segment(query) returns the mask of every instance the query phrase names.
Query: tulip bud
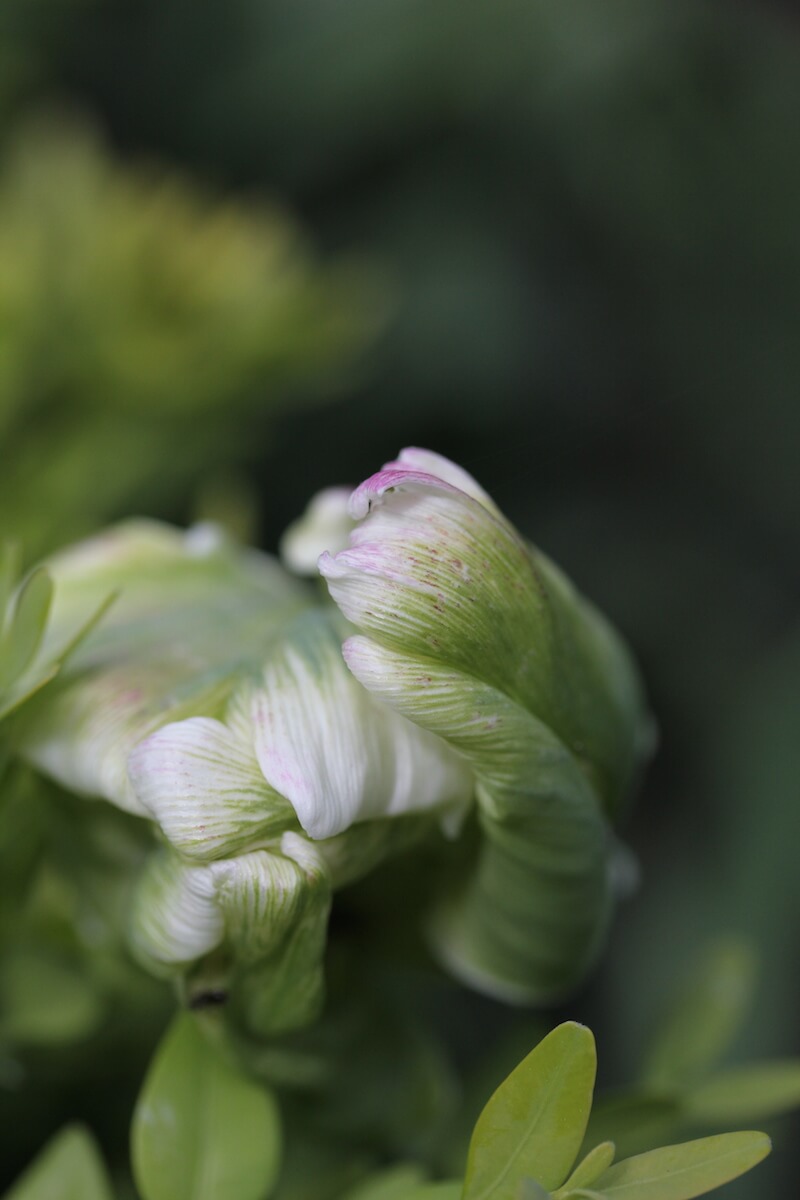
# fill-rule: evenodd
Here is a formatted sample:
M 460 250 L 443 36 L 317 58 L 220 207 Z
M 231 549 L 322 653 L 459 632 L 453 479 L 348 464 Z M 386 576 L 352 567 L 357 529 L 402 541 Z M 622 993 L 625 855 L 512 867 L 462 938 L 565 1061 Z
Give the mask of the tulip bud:
M 322 555 L 319 567 L 341 612 L 362 632 L 345 643 L 344 657 L 357 679 L 384 703 L 449 744 L 468 763 L 475 779 L 482 847 L 475 869 L 433 919 L 433 938 L 442 957 L 458 975 L 486 991 L 514 1001 L 548 1001 L 558 997 L 581 977 L 601 947 L 611 907 L 612 821 L 620 814 L 650 730 L 636 671 L 620 638 L 553 565 L 523 539 L 464 470 L 428 451 L 407 450 L 353 492 L 349 513 L 360 521 L 343 552 Z
M 132 916 L 132 936 L 138 955 L 154 969 L 199 978 L 211 963 L 251 1028 L 268 1033 L 310 1019 L 321 996 L 321 967 L 331 890 L 354 879 L 434 825 L 453 831 L 471 797 L 472 777 L 459 756 L 442 741 L 380 702 L 356 680 L 341 658 L 345 626 L 337 609 L 265 556 L 240 550 L 206 527 L 185 534 L 151 523 L 132 523 L 61 554 L 50 565 L 57 584 L 54 626 L 71 622 L 73 610 L 113 587 L 121 596 L 93 637 L 81 647 L 23 731 L 22 750 L 28 760 L 72 790 L 100 797 L 153 822 L 166 845 L 154 855 L 139 886 Z

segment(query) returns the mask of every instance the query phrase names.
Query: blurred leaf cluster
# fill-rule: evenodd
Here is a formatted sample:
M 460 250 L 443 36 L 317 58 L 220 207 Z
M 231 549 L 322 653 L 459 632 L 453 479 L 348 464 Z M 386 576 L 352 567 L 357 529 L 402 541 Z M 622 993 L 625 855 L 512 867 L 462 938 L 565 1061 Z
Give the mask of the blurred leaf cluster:
M 691 1200 L 747 1172 L 770 1152 L 769 1138 L 757 1132 L 728 1133 L 660 1148 L 619 1161 L 613 1141 L 599 1143 L 581 1157 L 580 1152 L 592 1104 L 597 1064 L 594 1037 L 586 1027 L 569 1021 L 558 1026 L 534 1048 L 490 1097 L 472 1131 L 463 1182 L 426 1183 L 426 1173 L 411 1163 L 372 1174 L 341 1198 L 354 1200 L 532 1200 L 614 1200 L 624 1194 L 630 1200 Z M 234 1194 L 241 1200 L 259 1200 L 288 1194 L 281 1182 L 282 1132 L 278 1107 L 269 1091 L 236 1072 L 195 1017 L 185 1013 L 174 1020 L 148 1072 L 134 1112 L 131 1141 L 134 1175 L 143 1200 L 211 1200 L 221 1194 Z M 67 1127 L 53 1140 L 6 1200 L 43 1200 L 51 1186 L 104 1200 L 111 1195 L 101 1160 L 90 1136 L 79 1127 Z
M 38 121 L 25 125 L 6 146 L 0 177 L 0 429 L 8 457 L 0 481 L 0 516 L 31 555 L 93 528 L 105 516 L 137 505 L 164 506 L 186 494 L 211 463 L 223 467 L 267 431 L 266 414 L 291 399 L 318 394 L 321 379 L 329 390 L 376 325 L 375 283 L 351 264 L 325 268 L 315 263 L 295 225 L 278 211 L 251 203 L 215 200 L 175 175 L 117 165 L 94 136 L 79 125 Z

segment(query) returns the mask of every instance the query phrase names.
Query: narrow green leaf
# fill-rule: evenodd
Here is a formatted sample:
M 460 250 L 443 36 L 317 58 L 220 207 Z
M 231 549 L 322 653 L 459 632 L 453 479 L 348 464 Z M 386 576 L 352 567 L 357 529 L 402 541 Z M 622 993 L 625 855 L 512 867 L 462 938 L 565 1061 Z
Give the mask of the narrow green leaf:
M 677 1092 L 699 1080 L 721 1057 L 738 1031 L 750 1005 L 755 979 L 754 953 L 746 942 L 727 940 L 710 948 L 690 976 L 691 982 L 677 999 L 656 1037 L 645 1064 L 644 1080 L 652 1089 L 666 1093 Z
M 20 555 L 18 544 L 7 542 L 0 546 L 0 635 L 4 627 L 6 611 L 18 576 Z
M 516 1200 L 520 1181 L 530 1176 L 551 1191 L 560 1185 L 571 1168 L 581 1144 L 588 1119 L 596 1071 L 595 1043 L 590 1030 L 572 1021 L 558 1026 L 532 1051 L 495 1092 L 478 1118 L 469 1148 L 463 1200 Z
M 92 632 L 101 621 L 107 612 L 117 600 L 120 594 L 120 590 L 111 590 L 69 636 L 66 642 L 61 646 L 56 655 L 55 659 L 56 665 L 61 666 L 64 662 Z
M 781 1114 L 800 1106 L 800 1059 L 751 1064 L 715 1075 L 710 1081 L 691 1092 L 686 1098 L 684 1108 L 691 1117 L 720 1123 L 759 1120 Z
M 41 643 L 49 615 L 53 592 L 53 583 L 46 569 L 38 568 L 29 575 L 18 592 L 11 621 L 4 633 L 0 650 L 0 687 L 6 687 L 19 678 L 32 662 Z
M 3 1200 L 111 1200 L 112 1194 L 110 1184 L 94 1139 L 83 1126 L 72 1125 L 64 1128 L 51 1140 L 5 1196 Z
M 690 1200 L 714 1189 L 745 1173 L 767 1156 L 771 1147 L 770 1139 L 762 1133 L 748 1131 L 714 1136 L 656 1150 L 625 1160 L 613 1166 L 595 1182 L 596 1190 L 607 1200 Z
M 270 1194 L 279 1169 L 280 1147 L 279 1113 L 270 1093 L 237 1072 L 203 1036 L 195 1020 L 186 1013 L 176 1018 L 156 1053 L 137 1102 L 132 1129 L 132 1160 L 135 1179 L 144 1200 L 217 1200 L 221 1197 L 234 1197 L 238 1200 L 262 1200 Z
M 584 1157 L 574 1170 L 564 1185 L 562 1190 L 566 1191 L 571 1189 L 586 1188 L 595 1182 L 597 1178 L 607 1170 L 613 1162 L 615 1154 L 615 1146 L 613 1142 L 607 1141 L 597 1146 Z

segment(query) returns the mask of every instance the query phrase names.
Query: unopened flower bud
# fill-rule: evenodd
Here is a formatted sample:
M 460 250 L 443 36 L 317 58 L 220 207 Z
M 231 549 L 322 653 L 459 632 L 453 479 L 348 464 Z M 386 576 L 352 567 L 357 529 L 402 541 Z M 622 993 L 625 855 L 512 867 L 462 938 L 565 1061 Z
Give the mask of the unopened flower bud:
M 554 999 L 578 980 L 598 952 L 609 916 L 611 895 L 612 822 L 622 808 L 650 729 L 636 672 L 621 639 L 551 563 L 525 542 L 476 482 L 456 465 L 427 451 L 407 450 L 353 492 L 349 512 L 359 520 L 346 550 L 322 555 L 319 566 L 335 602 L 361 633 L 345 642 L 345 659 L 358 680 L 384 703 L 449 744 L 468 763 L 475 779 L 483 846 L 475 871 L 442 907 L 432 925 L 441 957 L 463 978 L 492 993 L 517 1001 Z

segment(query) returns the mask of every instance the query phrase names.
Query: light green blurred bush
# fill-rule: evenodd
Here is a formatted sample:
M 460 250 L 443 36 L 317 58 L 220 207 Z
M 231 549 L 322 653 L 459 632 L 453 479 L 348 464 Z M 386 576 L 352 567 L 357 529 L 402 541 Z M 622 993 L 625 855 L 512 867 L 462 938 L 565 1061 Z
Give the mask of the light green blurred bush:
M 216 200 L 175 174 L 117 164 L 91 132 L 78 125 L 38 120 L 24 124 L 6 149 L 0 168 L 0 434 L 4 467 L 0 475 L 0 524 L 22 542 L 28 557 L 91 529 L 108 516 L 138 508 L 151 512 L 194 489 L 202 478 L 233 463 L 250 443 L 264 439 L 268 415 L 296 400 L 329 394 L 353 363 L 381 316 L 374 280 L 352 262 L 325 267 L 314 260 L 292 220 L 273 208 Z

